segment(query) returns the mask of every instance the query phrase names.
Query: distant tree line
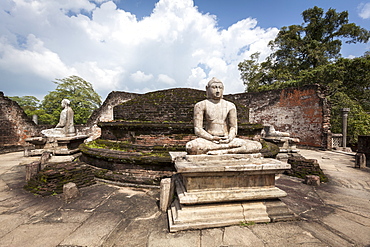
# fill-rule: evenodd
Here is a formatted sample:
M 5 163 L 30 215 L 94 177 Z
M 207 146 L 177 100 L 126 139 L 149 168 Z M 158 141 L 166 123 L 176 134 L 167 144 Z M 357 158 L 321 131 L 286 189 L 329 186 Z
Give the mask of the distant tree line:
M 341 108 L 351 108 L 348 122 L 348 134 L 350 143 L 356 143 L 358 135 L 370 134 L 370 52 L 366 51 L 363 56 L 350 59 L 341 57 L 340 51 L 343 39 L 347 43 L 367 43 L 370 37 L 370 31 L 348 22 L 348 11 L 338 12 L 334 9 L 328 9 L 325 14 L 323 9 L 315 6 L 302 12 L 303 25 L 293 25 L 281 28 L 275 40 L 270 41 L 269 45 L 273 52 L 265 61 L 259 62 L 259 53 L 252 54 L 250 58 L 238 64 L 241 74 L 241 78 L 246 86 L 246 92 L 254 92 L 291 87 L 298 87 L 313 84 L 318 84 L 326 94 L 332 106 L 331 117 L 332 133 L 341 133 Z
M 47 124 L 56 125 L 59 120 L 60 112 L 62 111 L 61 102 L 64 98 L 69 99 L 71 103 L 71 107 L 74 112 L 74 118 L 75 124 L 85 124 L 94 110 L 100 107 L 101 103 L 101 98 L 94 90 L 92 84 L 77 76 L 71 76 L 66 78 L 53 81 L 57 86 L 55 90 L 48 93 L 42 101 L 33 96 L 14 96 L 9 98 L 17 102 L 31 119 L 33 115 L 37 115 L 39 124 Z

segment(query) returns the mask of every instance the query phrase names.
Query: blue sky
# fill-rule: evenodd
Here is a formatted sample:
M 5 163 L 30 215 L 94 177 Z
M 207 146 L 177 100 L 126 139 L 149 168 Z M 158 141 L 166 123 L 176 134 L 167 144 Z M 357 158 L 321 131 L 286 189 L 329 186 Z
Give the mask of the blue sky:
M 206 0 L 195 0 L 194 3 L 202 13 L 209 13 L 216 16 L 219 28 L 226 29 L 233 24 L 248 17 L 255 18 L 258 22 L 258 26 L 265 28 L 274 27 L 280 28 L 286 26 L 297 24 L 302 24 L 303 20 L 301 14 L 305 10 L 317 6 L 326 10 L 330 8 L 336 9 L 337 12 L 348 11 L 349 15 L 349 20 L 366 29 L 370 29 L 370 18 L 365 19 L 360 17 L 359 13 L 366 3 L 370 6 L 370 1 L 344 0 L 262 0 L 218 0 L 214 1 Z M 155 0 L 119 0 L 117 3 L 118 7 L 125 9 L 135 14 L 139 19 L 149 15 L 152 11 L 157 1 Z M 343 44 L 342 53 L 343 57 L 354 56 L 360 56 L 364 54 L 364 51 L 369 50 L 369 45 L 364 44 L 350 45 Z
M 104 99 L 110 91 L 145 92 L 177 87 L 186 87 L 203 89 L 207 81 L 214 75 L 224 81 L 227 93 L 238 93 L 244 90 L 237 67 L 238 63 L 248 58 L 253 53 L 259 51 L 262 59 L 271 53 L 266 44 L 274 38 L 281 27 L 302 23 L 301 12 L 316 5 L 324 9 L 333 8 L 339 11 L 348 10 L 350 21 L 370 30 L 370 1 L 346 0 L 286 0 L 282 1 L 264 0 L 243 1 L 231 0 L 218 1 L 204 0 L 114 0 L 65 0 L 61 1 L 39 0 L 0 0 L 0 91 L 9 96 L 33 95 L 41 99 L 50 91 L 55 90 L 54 79 L 77 75 L 92 83 L 95 89 Z M 369 44 L 343 45 L 342 53 L 344 57 L 362 56 L 369 48 Z

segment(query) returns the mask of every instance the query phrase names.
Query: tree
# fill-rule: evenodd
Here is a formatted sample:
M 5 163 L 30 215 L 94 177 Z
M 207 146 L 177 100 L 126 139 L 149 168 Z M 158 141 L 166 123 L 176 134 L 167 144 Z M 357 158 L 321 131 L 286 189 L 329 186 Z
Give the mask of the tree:
M 348 119 L 348 130 L 347 128 L 348 143 L 352 144 L 357 142 L 358 138 L 358 135 L 370 135 L 370 114 L 366 112 L 360 104 L 356 101 L 351 99 L 346 93 L 342 92 L 337 92 L 331 97 L 330 101 L 332 102 L 331 119 L 331 124 L 332 126 L 331 131 L 334 133 L 342 133 L 342 115 L 341 110 L 344 108 L 350 108 Z
M 101 105 L 101 98 L 94 90 L 91 83 L 86 81 L 78 76 L 72 76 L 62 79 L 57 79 L 54 82 L 57 86 L 56 90 L 48 93 L 44 98 L 42 102 L 41 107 L 45 110 L 48 115 L 49 113 L 52 117 L 53 124 L 57 124 L 59 120 L 60 113 L 62 109 L 61 102 L 63 98 L 69 99 L 71 103 L 71 108 L 75 111 L 74 120 L 76 124 L 81 124 L 86 123 L 87 119 L 90 117 L 91 113 Z
M 357 58 L 349 59 L 340 58 L 336 63 L 337 66 L 343 68 L 343 86 L 341 87 L 346 94 L 354 101 L 361 105 L 365 111 L 370 112 L 370 58 L 370 53 L 366 53 L 362 56 Z
M 349 23 L 347 10 L 339 13 L 334 9 L 330 9 L 324 14 L 323 8 L 316 7 L 305 10 L 302 14 L 304 22 L 302 25 L 292 25 L 288 27 L 282 27 L 274 41 L 270 41 L 269 45 L 274 51 L 266 60 L 260 64 L 260 72 L 264 75 L 260 75 L 258 83 L 262 88 L 256 87 L 256 81 L 248 81 L 248 73 L 256 73 L 249 69 L 249 64 L 253 58 L 240 63 L 239 67 L 244 84 L 248 86 L 247 91 L 267 89 L 265 87 L 276 83 L 285 86 L 291 86 L 303 70 L 309 70 L 334 62 L 340 58 L 340 51 L 342 43 L 341 39 L 345 39 L 347 43 L 367 42 L 370 37 L 370 32 L 367 30 L 358 26 L 353 23 Z M 250 83 L 252 83 L 252 87 L 248 88 Z M 271 86 L 276 88 L 276 85 Z
M 32 118 L 33 114 L 38 116 L 38 123 L 41 124 L 53 124 L 52 120 L 51 122 L 52 116 L 48 114 L 44 110 L 40 108 L 40 100 L 38 99 L 34 96 L 14 96 L 12 97 L 8 97 L 19 104 L 18 105 L 24 110 L 24 111 L 28 117 Z
M 250 59 L 244 61 L 239 64 L 242 79 L 247 88 L 248 92 L 262 91 L 281 88 L 301 86 L 311 84 L 319 84 L 328 97 L 332 104 L 332 131 L 341 132 L 340 109 L 344 107 L 352 108 L 348 125 L 350 142 L 356 142 L 358 134 L 370 134 L 370 115 L 366 112 L 370 110 L 370 64 L 370 53 L 366 52 L 362 57 L 351 59 L 341 58 L 340 51 L 343 39 L 348 43 L 367 42 L 370 37 L 370 32 L 348 21 L 348 11 L 337 13 L 334 9 L 330 9 L 324 14 L 323 9 L 316 7 L 302 12 L 304 23 L 301 25 L 294 25 L 282 28 L 274 41 L 270 41 L 269 46 L 275 51 L 264 61 L 259 64 L 257 55 L 253 54 Z

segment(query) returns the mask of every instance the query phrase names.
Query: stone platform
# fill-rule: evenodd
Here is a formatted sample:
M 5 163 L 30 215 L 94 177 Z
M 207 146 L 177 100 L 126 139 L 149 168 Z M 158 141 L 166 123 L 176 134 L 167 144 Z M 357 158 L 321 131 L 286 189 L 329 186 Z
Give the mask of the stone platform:
M 25 147 L 25 156 L 37 156 L 41 154 L 46 151 L 50 152 L 54 155 L 70 155 L 75 153 L 79 151 L 79 145 L 83 143 L 88 137 L 87 135 L 75 135 L 77 136 L 55 137 L 36 137 L 26 138 L 26 142 L 31 145 Z
M 173 177 L 174 181 L 177 198 L 172 204 L 168 211 L 170 231 L 175 232 L 180 230 L 197 229 L 225 226 L 239 224 L 242 222 L 266 222 L 293 219 L 295 215 L 278 199 L 287 195 L 284 191 L 275 186 L 275 175 L 291 168 L 289 164 L 273 159 L 266 159 L 261 157 L 261 154 L 244 154 L 208 155 L 187 155 L 183 156 L 176 153 L 170 153 L 174 158 L 177 175 Z

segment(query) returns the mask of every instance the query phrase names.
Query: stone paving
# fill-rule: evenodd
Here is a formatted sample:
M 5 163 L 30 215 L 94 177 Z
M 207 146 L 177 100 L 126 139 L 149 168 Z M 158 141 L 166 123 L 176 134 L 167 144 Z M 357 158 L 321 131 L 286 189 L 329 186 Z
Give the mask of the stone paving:
M 100 246 L 135 246 L 166 247 L 173 246 L 190 247 L 273 246 L 370 246 L 370 169 L 366 168 L 361 170 L 354 168 L 354 154 L 312 150 L 300 150 L 301 154 L 307 158 L 317 159 L 324 172 L 329 176 L 330 181 L 318 187 L 314 187 L 303 184 L 302 180 L 282 175 L 277 181 L 277 186 L 286 191 L 289 195 L 282 199 L 299 217 L 298 221 L 261 224 L 254 224 L 172 233 L 168 233 L 167 216 L 158 210 L 159 190 L 113 186 L 108 184 L 101 183 L 81 189 L 81 196 L 68 202 L 64 201 L 62 196 L 41 197 L 24 191 L 22 187 L 25 183 L 25 164 L 33 160 L 22 156 L 21 152 L 0 155 L 0 246 L 12 247 L 29 246 L 55 247 Z

